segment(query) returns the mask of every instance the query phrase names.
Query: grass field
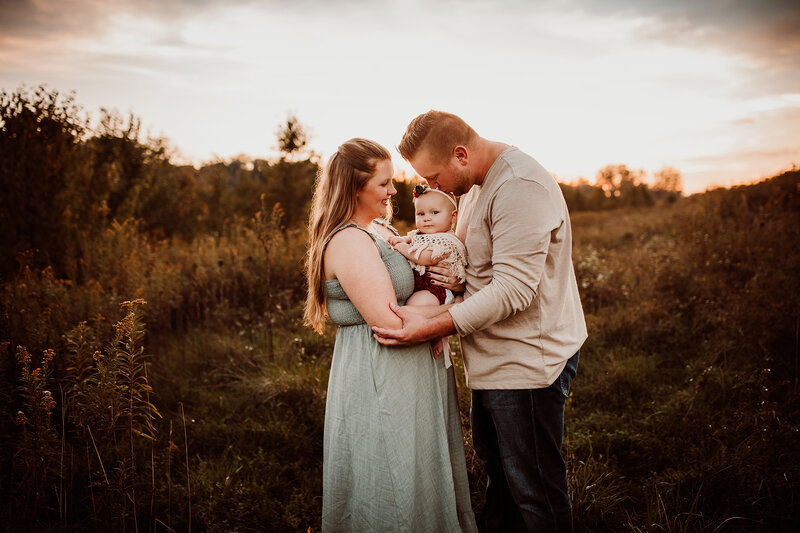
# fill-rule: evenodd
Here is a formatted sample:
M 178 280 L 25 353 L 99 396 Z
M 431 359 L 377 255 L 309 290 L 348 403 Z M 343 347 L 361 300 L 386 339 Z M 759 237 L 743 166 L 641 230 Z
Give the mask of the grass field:
M 322 439 L 326 387 L 334 330 L 320 337 L 301 325 L 299 261 L 304 247 L 302 234 L 290 232 L 272 254 L 272 301 L 265 307 L 264 283 L 257 273 L 266 269 L 255 229 L 239 228 L 187 243 L 150 244 L 132 227 L 120 226 L 102 236 L 106 252 L 96 257 L 91 276 L 79 283 L 61 279 L 48 269 L 23 268 L 2 287 L 2 453 L 0 521 L 10 530 L 129 531 L 314 531 L 320 530 Z M 574 213 L 574 261 L 590 334 L 567 407 L 567 434 L 564 451 L 568 460 L 576 526 L 579 531 L 782 531 L 800 528 L 800 406 L 798 364 L 800 325 L 800 172 L 793 171 L 755 185 L 713 191 L 646 208 Z M 480 511 L 484 479 L 466 432 L 467 459 L 476 511 Z M 459 360 L 461 417 L 467 425 L 469 401 Z M 119 308 L 120 300 L 139 297 L 148 302 Z

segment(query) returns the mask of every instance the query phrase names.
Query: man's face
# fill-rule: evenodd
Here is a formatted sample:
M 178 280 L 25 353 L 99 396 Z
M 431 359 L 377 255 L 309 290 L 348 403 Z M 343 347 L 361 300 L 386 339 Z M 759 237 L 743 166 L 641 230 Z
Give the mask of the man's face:
M 422 149 L 409 162 L 416 172 L 427 181 L 429 186 L 459 196 L 465 193 L 472 187 L 473 183 L 469 173 L 469 167 L 459 159 L 453 156 L 443 161 L 434 160 L 427 149 Z

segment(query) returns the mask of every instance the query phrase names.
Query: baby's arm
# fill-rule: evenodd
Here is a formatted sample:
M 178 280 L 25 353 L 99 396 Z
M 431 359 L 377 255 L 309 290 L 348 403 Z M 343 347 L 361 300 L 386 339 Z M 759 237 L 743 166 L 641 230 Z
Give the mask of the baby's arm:
M 411 244 L 411 236 L 408 235 L 404 236 L 397 236 L 393 235 L 386 238 L 387 241 L 390 245 L 395 246 L 400 243 L 404 243 Z
M 400 253 L 409 260 L 419 265 L 428 266 L 435 265 L 449 256 L 451 252 L 447 252 L 433 259 L 433 251 L 428 248 L 421 250 L 418 255 L 414 252 L 409 252 L 410 244 L 408 243 L 400 243 L 393 246 Z

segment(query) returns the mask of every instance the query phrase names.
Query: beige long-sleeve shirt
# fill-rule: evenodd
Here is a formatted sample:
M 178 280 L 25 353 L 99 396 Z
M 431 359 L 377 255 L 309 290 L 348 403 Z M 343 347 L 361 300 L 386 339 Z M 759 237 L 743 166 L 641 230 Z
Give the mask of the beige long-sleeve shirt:
M 570 357 L 580 348 L 587 336 L 587 332 L 571 257 L 571 227 L 567 207 L 558 183 L 538 162 L 515 147 L 511 147 L 498 156 L 480 186 L 475 186 L 461 198 L 456 234 L 467 246 L 467 258 L 465 300 L 449 309 L 461 340 L 469 388 L 477 389 L 517 389 L 546 387 L 558 377 Z

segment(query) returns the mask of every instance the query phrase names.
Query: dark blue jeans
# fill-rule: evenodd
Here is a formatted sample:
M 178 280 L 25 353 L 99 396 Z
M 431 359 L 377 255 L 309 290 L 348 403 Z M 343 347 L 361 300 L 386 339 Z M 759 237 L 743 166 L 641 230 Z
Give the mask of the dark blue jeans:
M 564 407 L 571 383 L 577 372 L 579 357 L 579 350 L 567 363 L 559 377 L 548 387 L 540 389 L 508 390 L 473 390 L 470 416 L 473 444 L 488 477 L 485 506 L 481 518 L 487 531 L 510 532 L 523 531 L 550 532 L 572 532 L 572 511 L 566 476 L 566 466 L 561 453 L 564 430 Z

